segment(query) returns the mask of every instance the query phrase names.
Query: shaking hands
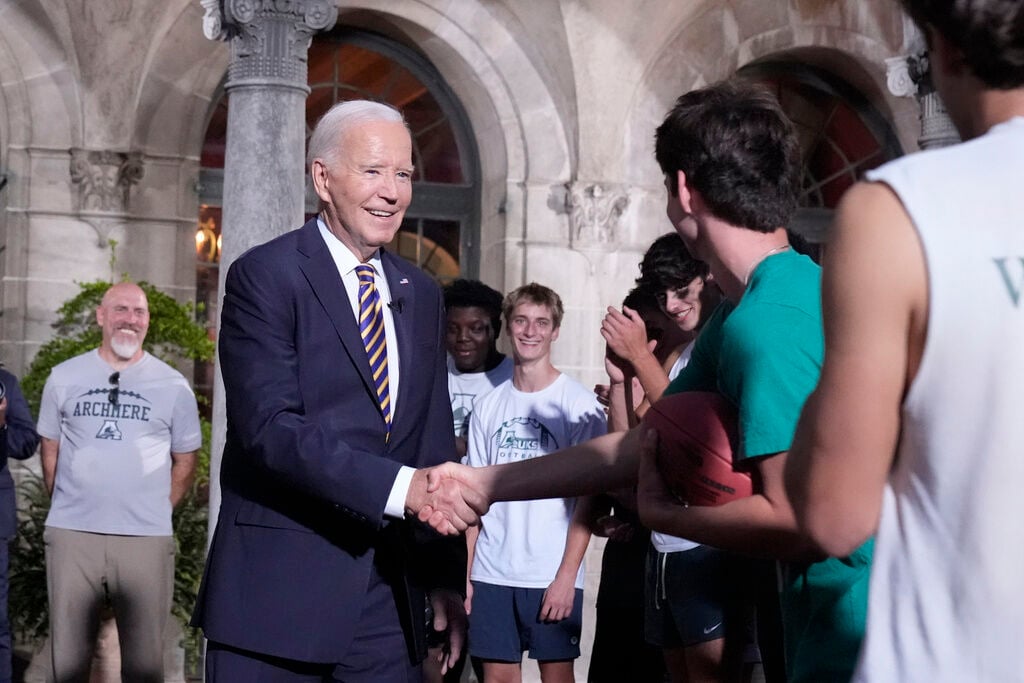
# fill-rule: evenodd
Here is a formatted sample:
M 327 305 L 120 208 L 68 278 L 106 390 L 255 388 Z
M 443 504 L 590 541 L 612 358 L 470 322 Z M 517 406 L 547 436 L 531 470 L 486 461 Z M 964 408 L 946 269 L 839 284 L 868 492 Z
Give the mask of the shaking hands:
M 490 506 L 489 483 L 485 468 L 473 468 L 456 463 L 445 463 L 436 467 L 418 470 L 413 476 L 406 500 L 405 510 L 443 535 L 458 535 L 471 526 L 477 525 Z

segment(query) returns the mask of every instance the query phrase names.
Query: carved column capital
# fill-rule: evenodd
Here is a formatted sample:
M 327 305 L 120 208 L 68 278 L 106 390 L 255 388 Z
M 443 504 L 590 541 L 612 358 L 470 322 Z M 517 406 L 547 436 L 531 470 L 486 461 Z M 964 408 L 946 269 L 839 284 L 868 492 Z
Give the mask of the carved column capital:
M 225 87 L 229 91 L 233 88 L 245 86 L 274 86 L 298 89 L 307 92 L 307 54 L 313 33 L 331 28 L 337 19 L 337 8 L 331 0 L 200 0 L 204 9 L 203 28 L 205 36 L 212 40 L 230 40 L 232 54 Z
M 70 151 L 71 158 L 69 171 L 72 183 L 77 189 L 77 211 L 82 212 L 98 212 L 114 214 L 124 213 L 128 210 L 130 188 L 141 180 L 144 173 L 142 152 L 125 153 L 109 151 L 92 151 L 73 147 Z
M 898 97 L 909 97 L 917 95 L 919 91 L 919 84 L 928 72 L 928 60 L 925 54 L 918 55 L 903 55 L 885 60 L 887 84 L 890 93 Z
M 628 187 L 619 184 L 582 181 L 577 180 L 566 184 L 566 208 L 569 216 L 570 228 L 570 245 L 575 248 L 585 248 L 606 245 L 617 241 L 617 231 L 620 217 L 629 204 Z
M 918 140 L 919 148 L 924 149 L 948 146 L 960 141 L 959 135 L 939 95 L 935 89 L 931 77 L 931 68 L 926 52 L 922 51 L 894 58 L 886 59 L 887 85 L 890 92 L 899 97 L 915 96 L 920 108 L 921 134 Z

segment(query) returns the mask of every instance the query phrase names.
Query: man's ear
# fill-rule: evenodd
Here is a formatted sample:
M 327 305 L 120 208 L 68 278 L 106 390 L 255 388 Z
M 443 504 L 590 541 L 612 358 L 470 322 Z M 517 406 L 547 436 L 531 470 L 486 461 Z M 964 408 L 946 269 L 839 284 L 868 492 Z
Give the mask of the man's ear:
M 330 196 L 328 192 L 329 180 L 328 170 L 325 162 L 318 158 L 313 160 L 311 167 L 311 175 L 316 193 L 323 202 L 330 202 Z
M 687 183 L 687 177 L 684 171 L 678 169 L 676 178 L 677 188 L 677 195 L 674 199 L 678 201 L 684 213 L 691 216 L 693 213 L 693 189 Z
M 95 313 L 95 317 L 97 324 L 101 327 L 103 326 L 105 314 L 103 306 L 97 306 Z

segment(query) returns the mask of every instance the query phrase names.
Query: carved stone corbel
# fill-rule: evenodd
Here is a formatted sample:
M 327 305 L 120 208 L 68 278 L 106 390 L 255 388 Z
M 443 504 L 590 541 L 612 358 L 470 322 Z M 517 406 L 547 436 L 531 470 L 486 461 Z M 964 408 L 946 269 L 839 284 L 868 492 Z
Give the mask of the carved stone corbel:
M 566 184 L 566 209 L 569 217 L 570 229 L 570 246 L 575 249 L 599 248 L 617 241 L 618 221 L 630 202 L 626 185 L 579 181 L 574 181 Z
M 141 152 L 128 152 L 100 151 L 71 148 L 69 172 L 72 185 L 76 188 L 74 206 L 79 218 L 92 226 L 97 233 L 100 247 L 105 247 L 113 229 L 124 223 L 124 215 L 128 212 L 131 188 L 141 180 L 144 174 L 143 156 Z

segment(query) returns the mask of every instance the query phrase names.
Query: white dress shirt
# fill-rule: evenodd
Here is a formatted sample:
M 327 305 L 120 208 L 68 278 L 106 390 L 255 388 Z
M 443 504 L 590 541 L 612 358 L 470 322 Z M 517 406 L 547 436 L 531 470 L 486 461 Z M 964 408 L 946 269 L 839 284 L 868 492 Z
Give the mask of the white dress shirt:
M 388 377 L 391 414 L 393 422 L 397 414 L 397 401 L 400 377 L 400 363 L 398 347 L 393 317 L 390 305 L 392 299 L 387 279 L 383 273 L 379 248 L 366 263 L 374 269 L 375 286 L 380 297 L 385 330 L 385 341 L 388 364 Z M 342 279 L 355 319 L 359 320 L 358 279 L 355 268 L 363 262 L 328 229 L 322 218 L 317 217 L 318 226 L 321 234 Z M 385 507 L 385 515 L 397 518 L 404 518 L 405 502 L 415 468 L 402 466 L 395 480 Z

